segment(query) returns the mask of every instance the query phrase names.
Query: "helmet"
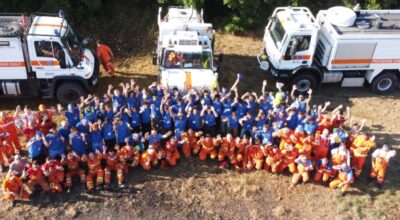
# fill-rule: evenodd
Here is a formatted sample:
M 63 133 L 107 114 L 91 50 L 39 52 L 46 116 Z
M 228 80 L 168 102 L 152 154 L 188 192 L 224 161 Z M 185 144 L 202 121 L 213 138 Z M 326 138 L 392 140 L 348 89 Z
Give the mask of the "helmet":
M 42 111 L 46 109 L 46 106 L 44 104 L 40 104 L 38 107 L 39 111 Z

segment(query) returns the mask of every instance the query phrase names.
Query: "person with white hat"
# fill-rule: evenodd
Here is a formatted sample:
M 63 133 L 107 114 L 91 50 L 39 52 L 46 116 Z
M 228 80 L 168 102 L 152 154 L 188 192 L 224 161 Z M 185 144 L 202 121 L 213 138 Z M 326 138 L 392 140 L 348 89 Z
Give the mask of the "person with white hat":
M 377 183 L 379 188 L 381 188 L 383 184 L 386 172 L 388 168 L 391 157 L 392 158 L 396 155 L 396 151 L 394 150 L 390 150 L 389 145 L 387 144 L 383 144 L 382 148 L 377 149 L 372 153 L 371 164 L 372 165 L 370 173 L 370 178 L 372 179 L 377 178 Z

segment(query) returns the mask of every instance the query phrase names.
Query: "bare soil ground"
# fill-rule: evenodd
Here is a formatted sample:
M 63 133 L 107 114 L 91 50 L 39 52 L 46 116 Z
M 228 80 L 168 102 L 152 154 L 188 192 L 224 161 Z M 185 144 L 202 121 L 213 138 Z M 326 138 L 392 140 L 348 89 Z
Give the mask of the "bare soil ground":
M 56 194 L 38 193 L 32 196 L 32 201 L 19 203 L 13 208 L 7 208 L 4 202 L 0 202 L 0 216 L 4 219 L 68 219 L 72 218 L 93 219 L 400 219 L 400 159 L 397 155 L 391 163 L 383 190 L 377 189 L 373 183 L 368 183 L 369 162 L 367 163 L 362 175 L 353 186 L 348 195 L 341 197 L 339 192 L 314 183 L 289 188 L 290 176 L 285 174 L 279 175 L 272 175 L 262 171 L 246 173 L 218 169 L 216 160 L 203 162 L 195 158 L 181 160 L 176 167 L 168 170 L 157 169 L 147 172 L 141 169 L 130 170 L 127 178 L 128 188 L 121 191 L 104 191 L 88 194 L 77 187 L 72 194 L 60 193 Z M 315 95 L 315 102 L 331 101 L 334 106 L 341 104 L 351 107 L 352 114 L 359 120 L 366 117 L 368 129 L 376 135 L 379 143 L 400 144 L 400 111 L 399 90 L 388 96 L 378 96 L 372 93 L 369 88 L 341 88 L 337 85 L 324 85 Z M 120 74 L 115 80 L 104 75 L 101 80 L 102 85 L 95 93 L 100 94 L 104 93 L 108 82 L 116 85 L 120 82 L 126 82 L 132 78 L 144 86 L 156 80 L 155 67 L 151 65 L 150 51 L 154 49 L 155 32 L 150 31 L 139 36 L 134 30 L 128 31 L 121 26 L 121 32 L 111 34 L 114 38 L 107 38 L 117 51 L 118 57 L 115 64 Z M 225 56 L 221 71 L 220 85 L 230 86 L 236 78 L 236 72 L 244 73 L 244 80 L 239 84 L 240 92 L 249 91 L 261 91 L 261 80 L 268 79 L 269 89 L 273 89 L 273 80 L 268 73 L 259 72 L 255 56 L 262 47 L 262 40 L 258 37 L 240 37 L 227 34 L 217 34 L 216 52 L 224 52 Z M 4 110 L 12 110 L 16 104 L 29 103 L 36 106 L 43 100 L 2 100 L 0 108 Z M 129 5 L 121 8 L 121 12 L 115 20 L 119 21 L 128 16 L 140 16 L 140 10 L 131 13 Z M 128 34 L 132 34 L 133 44 L 127 44 Z M 133 30 L 136 23 L 129 24 L 130 20 L 126 21 Z M 112 20 L 108 26 L 112 27 L 116 23 Z M 143 19 L 155 19 L 154 15 Z M 55 103 L 46 101 L 49 105 Z

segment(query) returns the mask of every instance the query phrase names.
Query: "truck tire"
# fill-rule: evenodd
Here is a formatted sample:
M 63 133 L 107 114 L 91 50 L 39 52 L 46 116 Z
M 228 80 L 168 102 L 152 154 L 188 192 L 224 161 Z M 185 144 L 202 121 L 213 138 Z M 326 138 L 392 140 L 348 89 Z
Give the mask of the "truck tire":
M 86 92 L 82 86 L 77 83 L 70 82 L 68 83 L 64 83 L 59 86 L 56 91 L 56 97 L 58 101 L 64 104 L 76 103 L 79 102 L 81 96 L 86 96 L 87 93 Z
M 297 90 L 301 93 L 307 92 L 307 90 L 311 88 L 312 89 L 314 90 L 317 86 L 317 80 L 315 76 L 309 73 L 301 73 L 296 75 L 295 75 L 292 80 L 292 84 L 296 84 L 297 88 Z
M 386 72 L 379 75 L 374 79 L 370 85 L 372 90 L 376 93 L 379 94 L 387 94 L 394 91 L 398 86 L 399 82 L 398 76 L 395 73 L 391 72 Z
M 0 37 L 16 37 L 21 36 L 21 35 L 23 31 L 22 27 L 17 23 L 13 23 L 10 22 L 6 23 L 0 23 Z

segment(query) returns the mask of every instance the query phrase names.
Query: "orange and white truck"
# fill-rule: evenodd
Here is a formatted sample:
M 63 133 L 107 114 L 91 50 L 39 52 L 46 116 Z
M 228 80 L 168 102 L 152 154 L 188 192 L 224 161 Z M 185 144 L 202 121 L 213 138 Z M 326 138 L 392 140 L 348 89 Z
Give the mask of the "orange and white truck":
M 340 83 L 342 87 L 360 87 L 367 83 L 373 91 L 379 94 L 383 94 L 391 92 L 399 86 L 400 68 L 400 10 L 362 10 L 358 5 L 353 9 L 337 6 L 326 10 L 321 10 L 315 18 L 309 9 L 304 7 L 281 7 L 275 9 L 265 30 L 264 41 L 264 49 L 257 57 L 261 70 L 269 70 L 276 78 L 296 84 L 298 89 L 303 92 L 324 83 Z
M 63 12 L 61 10 L 58 14 L 33 14 L 29 16 L 22 14 L 0 14 L 0 96 L 11 97 L 31 97 L 56 98 L 63 103 L 69 103 L 79 101 L 80 96 L 84 96 L 95 87 L 99 84 L 99 64 L 96 57 L 89 49 L 85 48 L 83 42 L 79 39 L 66 19 Z

